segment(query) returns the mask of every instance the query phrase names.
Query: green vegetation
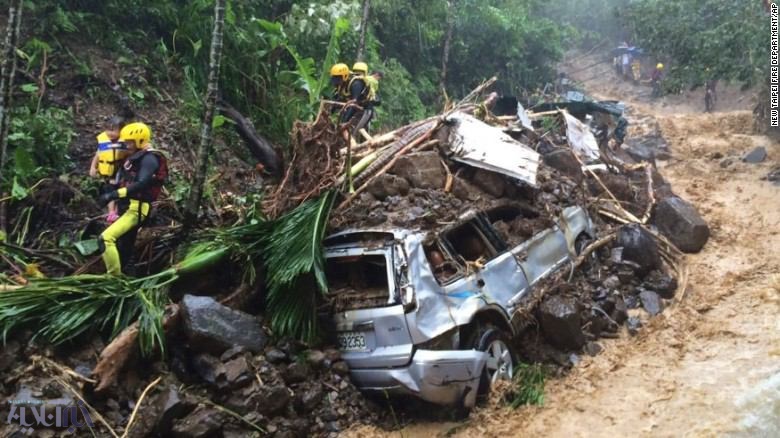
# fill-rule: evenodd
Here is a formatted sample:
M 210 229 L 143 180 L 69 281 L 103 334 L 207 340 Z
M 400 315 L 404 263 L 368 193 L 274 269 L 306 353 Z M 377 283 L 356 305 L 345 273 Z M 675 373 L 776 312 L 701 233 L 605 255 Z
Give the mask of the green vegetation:
M 542 405 L 544 401 L 544 396 L 545 374 L 541 364 L 530 364 L 520 363 L 515 369 L 512 384 L 506 396 L 509 403 L 512 408 L 517 408 L 524 405 Z
M 631 41 L 647 50 L 670 67 L 665 87 L 674 91 L 690 85 L 699 85 L 711 77 L 752 85 L 759 79 L 762 71 L 767 71 L 768 51 L 766 39 L 769 34 L 769 20 L 760 1 L 735 2 L 731 0 L 684 0 L 676 1 L 634 0 L 620 16 L 631 33 Z

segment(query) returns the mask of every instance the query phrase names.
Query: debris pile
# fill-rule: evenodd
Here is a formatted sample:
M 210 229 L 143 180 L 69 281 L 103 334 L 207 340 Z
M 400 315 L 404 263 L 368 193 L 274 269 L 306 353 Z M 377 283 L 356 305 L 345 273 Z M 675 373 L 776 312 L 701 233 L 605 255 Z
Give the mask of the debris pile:
M 345 140 L 323 111 L 313 124 L 297 124 L 293 131 L 294 152 L 278 185 L 270 190 L 264 206 L 269 217 L 276 217 L 307 200 L 336 189 L 343 193 L 330 217 L 330 232 L 353 228 L 399 228 L 432 230 L 451 224 L 468 211 L 511 207 L 522 214 L 493 217 L 491 224 L 512 247 L 557 224 L 564 209 L 575 204 L 589 211 L 598 233 L 570 248 L 573 264 L 540 281 L 524 303 L 526 319 L 518 325 L 538 324 L 547 343 L 540 344 L 530 329 L 521 340 L 523 354 L 532 359 L 551 360 L 565 366 L 572 362 L 571 352 L 599 353 L 598 338 L 615 337 L 623 325 L 635 334 L 645 318 L 661 313 L 669 301 L 685 292 L 686 270 L 682 252 L 698 252 L 709 237 L 709 228 L 693 206 L 676 196 L 654 167 L 654 153 L 624 151 L 598 139 L 587 124 L 587 111 L 579 118 L 562 108 L 528 114 L 520 105 L 516 116 L 492 116 L 488 103 L 474 102 L 489 81 L 446 113 L 352 145 Z M 335 436 L 350 424 L 378 421 L 379 411 L 350 384 L 348 367 L 334 348 L 313 349 L 296 341 L 271 337 L 263 319 L 224 305 L 210 297 L 185 295 L 169 318 L 181 318 L 168 333 L 168 361 L 129 369 L 108 389 L 89 378 L 103 343 L 93 341 L 82 354 L 70 354 L 61 366 L 51 360 L 58 352 L 38 349 L 26 336 L 10 342 L 0 355 L 0 392 L 13 400 L 73 398 L 63 402 L 69 405 L 88 398 L 90 414 L 101 415 L 95 427 L 116 436 L 120 425 L 131 437 L 152 435 L 188 437 L 265 435 L 280 436 Z M 65 393 L 61 388 L 95 388 L 95 394 Z M 640 145 L 649 150 L 663 140 L 647 137 Z M 0 431 L 14 433 L 18 427 L 7 423 Z M 31 363 L 31 367 L 12 369 L 13 364 Z M 60 389 L 51 390 L 51 382 L 58 382 Z
M 363 421 L 376 422 L 380 411 L 364 398 L 349 381 L 347 364 L 341 360 L 339 351 L 333 348 L 312 349 L 289 338 L 271 342 L 260 318 L 220 305 L 213 298 L 186 295 L 181 302 L 181 311 L 184 321 L 180 332 L 172 335 L 169 365 L 159 363 L 127 370 L 117 386 L 107 391 L 83 396 L 75 389 L 83 385 L 88 388 L 95 383 L 89 377 L 96 353 L 104 348 L 97 340 L 81 351 L 67 355 L 67 367 L 50 360 L 57 352 L 39 349 L 27 341 L 33 333 L 9 342 L 0 356 L 0 390 L 10 400 L 21 401 L 17 406 L 32 408 L 34 400 L 47 399 L 51 405 L 75 406 L 82 396 L 89 400 L 91 416 L 99 435 L 122 434 L 121 424 L 129 431 L 128 436 L 172 436 L 192 438 L 214 436 L 244 436 L 257 432 L 262 436 L 335 436 L 350 425 Z M 2 435 L 15 433 L 20 424 L 12 422 L 1 427 Z M 56 428 L 40 425 L 35 432 L 53 433 Z M 33 365 L 13 369 L 14 365 L 28 362 Z M 165 376 L 149 384 L 153 375 Z M 143 387 L 150 389 L 141 400 Z

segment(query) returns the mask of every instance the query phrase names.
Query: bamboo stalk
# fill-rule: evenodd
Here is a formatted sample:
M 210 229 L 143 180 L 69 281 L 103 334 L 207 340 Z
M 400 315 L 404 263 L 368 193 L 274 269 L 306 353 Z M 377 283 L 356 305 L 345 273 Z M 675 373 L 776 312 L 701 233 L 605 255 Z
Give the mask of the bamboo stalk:
M 359 131 L 359 132 L 365 139 L 365 140 L 369 141 L 373 140 L 373 137 L 364 129 L 366 128 L 361 128 Z M 356 144 L 355 146 L 357 146 Z
M 438 125 L 438 124 L 431 129 L 401 149 L 381 170 L 372 176 L 344 201 L 336 209 L 342 209 L 349 205 L 358 195 L 368 187 L 371 182 L 392 168 L 399 158 L 409 151 L 429 138 Z

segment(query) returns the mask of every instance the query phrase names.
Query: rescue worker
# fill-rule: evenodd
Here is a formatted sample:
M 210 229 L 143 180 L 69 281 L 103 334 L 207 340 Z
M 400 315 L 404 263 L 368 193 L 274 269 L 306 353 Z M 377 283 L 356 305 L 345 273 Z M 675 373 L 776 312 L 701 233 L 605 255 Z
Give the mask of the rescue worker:
M 661 83 L 664 67 L 664 63 L 657 63 L 656 67 L 651 76 L 651 80 L 652 90 L 651 97 L 656 98 L 661 96 Z
M 714 110 L 714 106 L 717 101 L 717 96 L 716 92 L 717 80 L 714 74 L 711 72 L 710 68 L 706 68 L 705 73 L 705 112 L 711 112 Z
M 108 120 L 105 131 L 101 132 L 97 137 L 98 147 L 90 165 L 89 174 L 92 177 L 100 176 L 103 180 L 103 184 L 101 188 L 101 193 L 107 193 L 117 188 L 117 178 L 118 171 L 128 154 L 127 149 L 123 143 L 118 142 L 119 134 L 123 121 L 121 117 L 115 116 Z M 108 211 L 106 217 L 107 223 L 113 223 L 119 217 L 117 207 L 115 202 L 108 203 Z
M 158 197 L 168 173 L 167 160 L 161 152 L 152 149 L 150 145 L 151 133 L 150 127 L 143 123 L 137 122 L 124 126 L 120 132 L 119 141 L 126 144 L 131 155 L 125 161 L 119 173 L 119 189 L 101 195 L 98 201 L 101 206 L 118 199 L 121 216 L 100 235 L 99 242 L 107 273 L 115 275 L 121 274 L 123 265 L 127 267 L 133 251 L 137 230 L 149 216 L 151 205 Z
M 361 129 L 367 127 L 374 114 L 373 104 L 376 97 L 376 86 L 378 86 L 378 81 L 375 82 L 367 77 L 368 67 L 366 63 L 362 62 L 357 62 L 352 66 L 353 74 L 349 82 L 348 88 L 349 94 L 348 100 L 361 108 L 352 105 L 347 107 L 342 114 L 341 123 L 349 123 L 355 114 L 362 108 L 362 115 L 354 130 L 355 134 Z M 374 87 L 370 87 L 373 83 Z
M 348 66 L 343 63 L 337 63 L 332 66 L 330 70 L 330 75 L 331 77 L 330 82 L 334 89 L 332 98 L 336 101 L 343 102 L 347 102 L 349 95 L 348 87 L 349 85 L 350 71 Z

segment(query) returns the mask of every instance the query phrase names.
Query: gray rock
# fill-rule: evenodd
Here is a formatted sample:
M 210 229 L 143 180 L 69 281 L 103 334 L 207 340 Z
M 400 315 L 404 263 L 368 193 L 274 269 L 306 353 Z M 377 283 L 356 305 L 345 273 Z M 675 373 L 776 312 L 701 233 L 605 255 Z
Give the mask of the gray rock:
M 192 361 L 192 367 L 196 374 L 204 381 L 212 385 L 216 384 L 217 378 L 221 371 L 222 363 L 215 357 L 208 354 L 198 354 Z
M 236 346 L 226 350 L 220 357 L 220 361 L 224 362 L 228 361 L 246 352 L 248 350 L 242 346 Z
M 325 353 L 319 350 L 310 350 L 307 354 L 307 361 L 313 368 L 317 369 L 322 367 L 326 357 Z
M 181 396 L 175 385 L 169 385 L 156 395 L 149 404 L 145 404 L 142 408 L 136 422 L 128 435 L 131 438 L 139 438 L 154 435 L 167 436 L 171 431 L 175 420 L 186 416 L 194 410 L 195 404 L 186 398 Z M 119 410 L 119 405 L 115 402 L 115 410 Z
M 710 230 L 708 225 L 691 204 L 678 197 L 674 196 L 665 199 L 656 205 L 653 215 L 653 222 L 661 234 L 665 236 L 682 251 L 692 253 L 700 251 L 710 236 Z
M 324 392 L 320 384 L 316 383 L 312 387 L 305 389 L 300 396 L 298 404 L 303 412 L 306 413 L 313 411 L 317 406 L 323 398 Z
M 602 283 L 604 287 L 610 290 L 613 290 L 618 288 L 621 284 L 620 280 L 617 275 L 612 275 L 608 277 Z
M 248 360 L 244 355 L 222 364 L 219 374 L 217 377 L 217 384 L 222 388 L 236 389 L 247 385 L 252 382 L 252 368 Z
M 333 371 L 337 374 L 342 376 L 346 376 L 349 372 L 349 368 L 346 362 L 344 361 L 336 361 L 332 366 Z
M 437 151 L 431 152 L 421 152 L 405 155 L 400 157 L 389 173 L 393 174 L 406 179 L 412 187 L 427 189 L 442 189 L 446 180 L 446 173 L 441 163 L 441 159 Z
M 267 337 L 258 320 L 251 315 L 223 306 L 210 297 L 202 297 L 190 295 L 185 295 L 181 302 L 185 334 L 188 339 L 190 347 L 197 351 L 221 354 L 226 350 L 235 346 L 241 346 L 252 352 L 261 352 L 266 343 Z
M 284 380 L 287 384 L 291 384 L 303 382 L 309 378 L 310 370 L 309 366 L 306 364 L 298 362 L 293 362 L 287 366 L 283 375 Z
M 617 239 L 617 243 L 622 249 L 621 259 L 636 265 L 631 265 L 635 270 L 638 275 L 642 276 L 661 265 L 661 260 L 657 245 L 651 234 L 646 230 L 637 224 L 631 224 L 621 227 Z
M 367 191 L 377 199 L 380 200 L 384 200 L 390 196 L 406 196 L 409 192 L 410 186 L 408 181 L 404 178 L 386 173 L 379 176 L 367 186 Z
M 624 148 L 625 152 L 635 160 L 638 162 L 646 162 L 655 163 L 656 154 L 653 148 L 649 146 L 645 143 L 633 143 L 629 144 L 625 143 Z
M 599 343 L 590 341 L 586 344 L 584 348 L 584 352 L 590 356 L 595 356 L 600 353 L 603 349 L 603 348 Z
M 627 325 L 628 331 L 630 335 L 634 336 L 638 334 L 639 330 L 642 326 L 641 320 L 639 318 L 635 317 L 631 316 L 633 317 L 629 317 L 627 321 Z
M 580 311 L 577 300 L 572 297 L 565 297 L 558 295 L 546 298 L 539 307 L 540 323 L 546 338 L 554 345 L 560 348 L 569 349 L 580 349 L 585 343 L 585 337 L 581 327 Z
M 557 170 L 564 175 L 579 183 L 583 180 L 584 175 L 580 164 L 574 156 L 570 149 L 566 148 L 567 149 L 559 148 L 561 149 L 556 149 L 544 155 L 544 163 L 549 166 Z
M 610 318 L 618 324 L 623 324 L 628 318 L 628 309 L 626 303 L 622 297 L 619 296 L 615 297 L 614 306 L 610 314 Z
M 747 163 L 751 163 L 753 164 L 763 162 L 767 157 L 767 152 L 765 147 L 761 146 L 762 147 L 757 147 L 752 150 L 743 156 L 742 161 Z
M 217 436 L 225 420 L 222 413 L 213 408 L 204 406 L 200 406 L 186 417 L 175 421 L 172 431 L 172 436 L 178 438 L 207 438 Z
M 642 289 L 639 295 L 642 305 L 642 306 L 650 315 L 655 316 L 663 311 L 663 303 L 660 297 L 656 292 L 644 289 Z
M 274 385 L 265 385 L 257 390 L 253 395 L 253 401 L 259 414 L 270 416 L 277 414 L 287 407 L 291 400 L 291 396 L 288 388 L 281 384 Z
M 642 284 L 644 288 L 652 290 L 659 294 L 662 298 L 669 299 L 673 298 L 678 285 L 677 280 L 673 277 L 658 270 L 653 271 L 647 276 Z
M 463 201 L 469 202 L 479 200 L 484 196 L 482 191 L 475 186 L 469 182 L 462 178 L 455 177 L 454 179 L 453 188 L 452 192 L 455 197 Z
M 272 348 L 265 353 L 265 357 L 268 362 L 274 364 L 278 364 L 284 362 L 288 360 L 287 354 L 280 350 L 275 348 Z
M 482 169 L 477 169 L 472 179 L 472 183 L 481 190 L 496 198 L 500 197 L 504 194 L 505 188 L 505 180 L 500 174 Z

